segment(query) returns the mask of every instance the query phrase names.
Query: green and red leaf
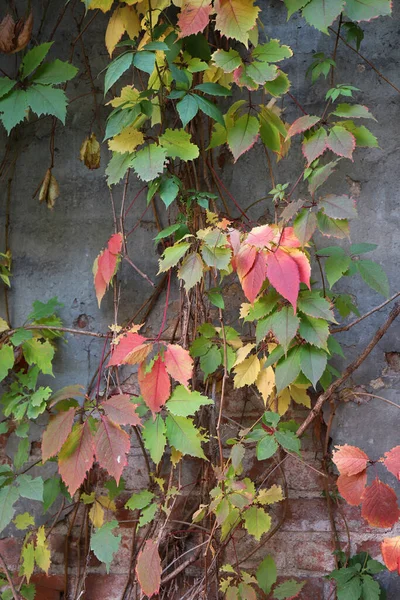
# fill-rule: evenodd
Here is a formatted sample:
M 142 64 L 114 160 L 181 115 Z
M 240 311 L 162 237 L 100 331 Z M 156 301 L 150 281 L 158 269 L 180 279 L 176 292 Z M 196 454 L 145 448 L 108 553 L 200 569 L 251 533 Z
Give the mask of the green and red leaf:
M 190 380 L 193 374 L 193 360 L 188 351 L 179 345 L 169 344 L 164 355 L 165 368 L 171 377 L 183 385 L 187 387 Z
M 71 432 L 75 415 L 75 408 L 73 407 L 68 410 L 57 414 L 51 417 L 48 425 L 43 433 L 41 449 L 42 449 L 42 458 L 43 462 L 54 456 L 58 453 Z
M 130 439 L 127 433 L 121 429 L 119 425 L 115 423 L 106 416 L 102 416 L 94 440 L 94 446 L 96 459 L 101 467 L 105 469 L 115 479 L 118 485 L 124 467 L 127 463 L 127 454 L 130 448 Z
M 140 388 L 144 401 L 153 414 L 159 412 L 161 408 L 169 398 L 171 393 L 171 386 L 169 376 L 165 364 L 160 356 L 154 361 L 154 362 L 150 371 L 146 374 L 143 364 L 139 367 L 138 378 Z
M 60 474 L 71 495 L 73 495 L 80 486 L 84 480 L 88 471 L 92 467 L 94 459 L 94 447 L 92 435 L 88 421 L 82 424 L 76 424 L 63 445 L 59 453 L 58 465 Z
M 110 397 L 107 401 L 102 402 L 101 406 L 108 417 L 114 422 L 120 425 L 129 425 L 138 426 L 142 424 L 139 416 L 136 412 L 137 405 L 132 402 L 129 394 L 120 394 Z

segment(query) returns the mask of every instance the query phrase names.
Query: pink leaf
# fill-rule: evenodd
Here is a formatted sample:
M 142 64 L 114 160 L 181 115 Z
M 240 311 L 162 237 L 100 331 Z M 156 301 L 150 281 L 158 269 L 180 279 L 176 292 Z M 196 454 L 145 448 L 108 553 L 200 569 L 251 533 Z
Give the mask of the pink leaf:
M 276 232 L 268 225 L 264 225 L 262 226 L 254 227 L 249 233 L 246 240 L 246 243 L 261 249 L 262 248 L 269 248 L 271 243 L 276 236 Z
M 119 336 L 116 341 L 119 342 L 112 346 L 112 355 L 107 365 L 107 367 L 119 365 L 125 363 L 124 362 L 132 352 L 132 351 L 145 342 L 147 338 L 145 338 L 139 334 L 130 332 Z
M 362 505 L 361 514 L 371 526 L 382 528 L 388 528 L 393 526 L 398 520 L 400 516 L 400 511 L 398 507 L 396 493 L 392 488 L 376 478 L 371 485 L 365 489 L 362 500 Z
M 150 372 L 145 373 L 143 364 L 139 369 L 138 378 L 141 393 L 146 404 L 154 414 L 160 411 L 161 408 L 165 403 L 169 397 L 171 392 L 171 386 L 170 381 L 165 364 L 159 356 L 154 363 Z
M 75 415 L 75 408 L 73 407 L 64 412 L 60 412 L 52 417 L 51 417 L 48 425 L 43 434 L 41 447 L 42 451 L 42 458 L 43 462 L 54 456 L 58 453 L 71 432 Z
M 118 485 L 124 466 L 127 464 L 126 454 L 130 451 L 130 439 L 127 433 L 121 429 L 119 425 L 115 423 L 106 416 L 101 419 L 94 441 L 95 452 L 96 458 L 100 466 L 105 469 L 115 479 Z
M 232 248 L 233 254 L 233 256 L 237 254 L 240 248 L 240 233 L 239 231 L 232 228 L 231 227 L 228 231 L 229 235 L 228 240 Z
M 235 258 L 235 263 L 238 276 L 240 280 L 248 273 L 254 264 L 256 258 L 257 252 L 256 248 L 250 246 L 244 243 L 240 248 L 240 249 Z
M 356 140 L 354 136 L 347 130 L 341 126 L 334 126 L 331 130 L 329 136 L 327 140 L 327 147 L 332 150 L 336 155 L 348 158 L 352 160 L 353 152 L 356 146 Z
M 352 476 L 344 475 L 340 475 L 337 481 L 338 490 L 341 495 L 349 505 L 358 506 L 361 502 L 364 491 L 367 481 L 367 471 L 365 470 Z
M 291 303 L 295 312 L 300 283 L 300 278 L 299 269 L 297 263 L 289 254 L 279 248 L 274 252 L 267 253 L 267 276 L 272 286 L 286 299 Z
M 178 37 L 184 37 L 202 32 L 208 24 L 212 8 L 210 0 L 185 0 L 178 18 L 178 25 L 181 31 Z
M 161 581 L 161 561 L 158 550 L 158 546 L 154 540 L 150 539 L 146 541 L 143 549 L 139 553 L 136 566 L 136 573 L 138 580 L 143 592 L 146 596 L 150 597 L 159 592 Z
M 59 453 L 58 463 L 59 467 L 59 472 L 71 495 L 73 495 L 85 479 L 87 471 L 91 468 L 94 458 L 94 450 L 93 439 L 88 421 L 84 423 L 76 425 L 64 443 Z
M 169 375 L 183 385 L 187 387 L 193 373 L 193 360 L 187 350 L 178 345 L 173 345 L 169 344 L 164 356 L 165 365 Z
M 400 446 L 395 446 L 397 447 L 392 448 L 389 452 L 385 453 L 385 458 L 383 462 L 388 471 L 392 473 L 400 481 Z
M 303 141 L 302 147 L 302 151 L 309 164 L 324 153 L 327 148 L 327 135 L 325 130 L 321 126 L 318 130 L 311 134 L 309 138 Z
M 301 243 L 296 235 L 293 227 L 285 227 L 282 234 L 279 236 L 281 246 L 295 248 L 301 248 Z
M 243 279 L 241 283 L 244 293 L 249 301 L 253 303 L 256 298 L 257 297 L 266 278 L 266 273 L 267 269 L 266 264 L 266 260 L 265 256 L 261 253 L 257 253 L 257 255 L 253 266 Z
M 118 233 L 113 235 L 108 242 L 108 247 L 100 253 L 95 261 L 93 269 L 94 277 L 94 285 L 99 306 L 107 288 L 111 281 L 115 273 L 119 254 L 122 248 L 122 234 Z
M 369 461 L 369 457 L 360 448 L 345 444 L 345 445 L 336 447 L 333 453 L 332 459 L 339 471 L 341 475 L 346 475 L 348 476 L 355 475 L 365 470 Z
M 289 138 L 299 133 L 301 133 L 309 129 L 313 126 L 320 121 L 320 117 L 311 115 L 306 115 L 297 119 L 289 128 L 287 133 L 287 137 Z
M 112 235 L 108 242 L 108 248 L 111 253 L 115 255 L 119 254 L 121 252 L 122 246 L 122 236 L 121 232 L 116 234 Z
M 137 405 L 131 402 L 131 398 L 129 394 L 118 394 L 101 403 L 101 406 L 104 410 L 105 414 L 114 422 L 121 425 L 132 425 L 136 426 L 141 425 L 140 417 L 136 412 Z
M 295 249 L 290 251 L 290 255 L 295 261 L 297 265 L 299 270 L 300 282 L 305 284 L 310 290 L 310 285 L 311 267 L 310 263 L 306 255 L 299 250 Z

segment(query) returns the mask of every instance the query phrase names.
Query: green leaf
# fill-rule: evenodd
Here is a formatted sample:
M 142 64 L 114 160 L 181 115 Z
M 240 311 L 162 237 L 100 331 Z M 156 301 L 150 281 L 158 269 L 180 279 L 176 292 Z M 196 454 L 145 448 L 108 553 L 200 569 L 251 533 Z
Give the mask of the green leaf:
M 139 178 L 146 182 L 154 179 L 164 171 L 164 164 L 166 157 L 166 153 L 165 149 L 152 143 L 135 153 L 135 155 L 131 162 L 131 166 L 135 171 Z
M 387 568 L 385 565 L 378 561 L 373 559 L 369 559 L 367 563 L 366 570 L 368 573 L 373 574 L 377 574 L 381 572 L 386 570 Z
M 25 341 L 33 338 L 33 332 L 31 331 L 20 328 L 16 330 L 16 332 L 11 336 L 10 340 L 15 347 L 19 346 L 20 345 Z
M 234 162 L 236 162 L 240 156 L 251 148 L 256 141 L 259 133 L 260 124 L 257 118 L 247 114 L 237 119 L 233 126 L 228 126 L 227 141 L 234 157 Z
M 325 262 L 325 272 L 331 289 L 335 283 L 339 280 L 348 269 L 351 263 L 351 258 L 343 253 L 331 256 L 328 257 Z
M 9 134 L 12 128 L 25 119 L 28 106 L 29 108 L 27 94 L 26 90 L 16 89 L 10 92 L 2 98 L 0 100 L 0 118 L 8 134 Z
M 374 250 L 378 247 L 376 244 L 362 243 L 358 243 L 360 244 L 351 244 L 350 249 L 350 254 L 353 255 L 357 255 L 366 253 L 370 252 Z
M 295 336 L 299 327 L 300 321 L 298 317 L 294 315 L 293 308 L 290 306 L 284 306 L 281 310 L 274 313 L 271 319 L 271 328 L 280 345 L 283 347 L 286 352 L 289 347 L 290 343 Z
M 225 129 L 225 123 L 224 118 L 219 108 L 212 102 L 207 99 L 201 96 L 197 95 L 195 97 L 199 109 L 205 114 L 221 125 Z
M 267 43 L 256 46 L 252 52 L 253 59 L 254 57 L 261 61 L 272 62 L 279 62 L 287 58 L 290 58 L 293 54 L 293 53 L 290 47 L 286 45 L 281 45 L 278 39 L 272 39 Z
M 96 557 L 102 562 L 106 563 L 106 570 L 108 574 L 114 554 L 118 551 L 121 540 L 121 535 L 115 536 L 112 532 L 118 525 L 118 521 L 112 520 L 95 531 L 91 536 L 90 546 Z
M 275 97 L 278 97 L 288 92 L 290 88 L 290 81 L 287 74 L 282 71 L 280 71 L 278 76 L 274 80 L 265 82 L 264 88 L 268 93 Z
M 330 302 L 321 296 L 319 292 L 315 291 L 308 291 L 306 292 L 301 292 L 299 296 L 297 305 L 299 311 L 309 316 L 327 320 L 336 323 Z
M 16 482 L 19 487 L 19 493 L 22 497 L 33 500 L 43 501 L 43 481 L 42 477 L 31 478 L 33 477 L 25 474 L 17 477 Z
M 185 161 L 197 159 L 199 155 L 199 149 L 195 144 L 191 143 L 191 135 L 182 129 L 166 129 L 163 135 L 160 136 L 159 141 L 162 147 L 165 149 L 166 155 L 172 158 L 178 158 Z
M 231 249 L 228 247 L 218 247 L 214 246 L 212 247 L 205 245 L 202 248 L 202 256 L 205 263 L 210 267 L 212 267 L 218 270 L 227 270 L 231 260 Z
M 356 126 L 353 121 L 344 121 L 339 123 L 354 135 L 358 147 L 380 147 L 377 139 L 367 127 L 363 126 Z
M 176 198 L 180 189 L 174 177 L 170 177 L 162 180 L 158 190 L 160 197 L 164 203 L 167 209 Z
M 181 120 L 184 127 L 195 117 L 199 109 L 199 106 L 197 100 L 194 96 L 188 94 L 183 97 L 181 101 L 176 104 L 176 107 Z
M 13 507 L 14 503 L 19 499 L 19 493 L 16 487 L 12 486 L 4 486 L 0 491 L 0 533 L 4 530 L 6 526 L 10 523 L 14 515 L 15 511 Z
M 56 85 L 70 80 L 74 78 L 78 71 L 78 68 L 67 62 L 56 59 L 55 61 L 41 65 L 37 70 L 32 79 L 33 82 L 45 85 L 50 85 L 48 84 Z
M 301 9 L 306 5 L 309 0 L 284 0 L 285 5 L 288 11 L 288 19 L 296 12 Z
M 377 120 L 373 116 L 369 111 L 368 108 L 362 105 L 356 104 L 340 103 L 342 104 L 338 104 L 335 110 L 332 114 L 336 116 L 350 118 L 363 118 Z
M 12 80 L 7 77 L 1 77 L 0 80 L 0 98 L 7 94 L 15 85 L 17 82 L 14 80 Z
M 59 496 L 61 492 L 60 491 L 60 478 L 55 476 L 54 476 L 44 481 L 43 492 L 43 513 L 46 513 L 48 510 Z
M 300 592 L 304 586 L 306 582 L 305 581 L 301 582 L 297 582 L 294 580 L 288 580 L 275 587 L 273 594 L 273 598 L 276 600 L 292 600 L 297 597 Z
M 302 9 L 302 14 L 309 24 L 313 26 L 317 29 L 326 33 L 328 33 L 328 28 L 339 15 L 342 12 L 344 4 L 344 0 L 312 0 Z
M 165 423 L 161 416 L 158 414 L 155 419 L 151 417 L 143 423 L 143 432 L 142 434 L 145 448 L 146 448 L 155 464 L 159 463 L 163 455 L 166 443 L 166 428 Z
M 301 320 L 299 332 L 303 339 L 309 343 L 323 349 L 327 350 L 327 341 L 330 334 L 328 323 L 324 319 L 314 318 L 316 317 L 303 316 Z
M 35 600 L 36 593 L 36 589 L 35 584 L 23 584 L 21 588 L 21 593 L 24 599 L 27 600 Z
M 210 303 L 217 307 L 222 309 L 223 311 L 225 307 L 225 305 L 224 300 L 222 294 L 216 291 L 210 290 L 207 293 Z
M 344 195 L 341 196 L 329 195 L 322 199 L 318 204 L 323 208 L 326 215 L 335 219 L 351 219 L 357 217 L 357 212 L 354 200 L 348 196 Z
M 379 583 L 372 578 L 371 576 L 366 574 L 362 576 L 362 596 L 363 600 L 380 600 L 380 591 L 381 589 Z
M 19 443 L 17 451 L 14 457 L 14 465 L 16 470 L 20 469 L 27 461 L 29 457 L 29 455 L 31 444 L 28 438 L 22 438 Z
M 58 297 L 54 296 L 44 303 L 38 300 L 35 300 L 32 305 L 33 310 L 31 312 L 28 316 L 28 320 L 39 321 L 39 320 L 53 316 L 55 312 L 56 312 L 64 306 L 63 304 L 59 302 Z
M 155 242 L 157 242 L 164 238 L 168 237 L 177 231 L 181 227 L 181 223 L 176 223 L 168 227 L 159 232 L 155 238 L 154 239 Z
M 27 52 L 22 61 L 20 69 L 22 79 L 23 79 L 30 75 L 40 64 L 44 59 L 48 53 L 53 43 L 54 42 L 47 42 L 35 47 L 31 50 Z
M 287 357 L 282 357 L 277 363 L 275 372 L 277 393 L 280 392 L 294 381 L 300 373 L 300 346 L 296 346 L 288 351 Z
M 204 374 L 205 379 L 211 374 L 215 372 L 220 365 L 222 364 L 221 355 L 217 346 L 213 344 L 205 354 L 200 357 L 200 367 Z
M 293 224 L 296 237 L 298 238 L 303 247 L 311 238 L 315 231 L 317 223 L 316 213 L 308 209 L 304 209 L 299 212 L 295 219 Z
M 342 585 L 338 585 L 337 592 L 337 600 L 360 600 L 362 591 L 360 578 L 357 574 L 356 576 L 354 576 L 348 581 Z
M 308 178 L 309 186 L 309 190 L 311 194 L 314 194 L 318 188 L 322 186 L 333 172 L 335 171 L 335 168 L 339 160 L 337 159 L 319 167 L 315 168 L 312 172 Z
M 178 271 L 178 277 L 184 281 L 184 286 L 186 291 L 189 291 L 195 285 L 200 282 L 203 276 L 203 272 L 204 266 L 203 262 L 199 254 L 194 251 L 186 256 L 182 262 L 181 266 Z
M 386 16 L 391 14 L 391 10 L 392 4 L 391 0 L 346 0 L 345 13 L 352 21 L 368 21 L 379 16 Z
M 216 66 L 222 69 L 226 73 L 231 73 L 242 64 L 241 58 L 238 52 L 232 48 L 227 51 L 220 49 L 212 54 L 212 59 Z
M 251 535 L 258 541 L 260 540 L 262 535 L 270 530 L 271 524 L 271 516 L 262 508 L 252 506 L 246 510 L 243 515 L 244 525 L 249 534 Z
M 113 155 L 107 166 L 105 173 L 107 177 L 107 182 L 109 186 L 116 184 L 120 181 L 127 171 L 130 166 L 132 158 L 132 154 L 128 153 L 113 153 Z
M 203 450 L 201 446 L 201 442 L 204 438 L 194 424 L 192 419 L 179 416 L 172 416 L 170 413 L 166 418 L 166 427 L 167 437 L 169 444 L 179 451 L 185 454 L 196 457 L 206 459 Z
M 327 362 L 327 354 L 322 350 L 307 344 L 301 347 L 300 354 L 301 371 L 313 385 L 315 389 L 318 382 L 325 370 Z
M 275 437 L 278 443 L 286 450 L 300 454 L 301 443 L 300 439 L 296 435 L 296 434 L 291 431 L 283 431 L 277 430 L 275 433 Z
M 199 409 L 201 406 L 214 404 L 213 400 L 201 394 L 197 391 L 191 391 L 182 385 L 178 385 L 175 389 L 166 404 L 166 407 L 172 415 L 186 417 L 190 415 L 194 415 Z
M 224 87 L 217 83 L 206 82 L 206 83 L 199 84 L 194 87 L 194 89 L 214 96 L 231 96 L 232 94 L 231 90 L 225 87 Z
M 131 108 L 124 108 L 115 110 L 108 116 L 106 124 L 106 129 L 104 139 L 104 141 L 119 134 L 124 128 L 129 126 L 133 124 L 142 111 L 139 103 L 135 107 Z
M 359 260 L 355 263 L 362 278 L 368 286 L 384 296 L 388 297 L 390 293 L 389 282 L 386 274 L 380 265 L 370 260 L 362 259 L 364 260 Z
M 118 56 L 115 60 L 111 62 L 107 68 L 105 78 L 105 84 L 104 96 L 108 91 L 121 76 L 132 64 L 134 55 L 130 52 Z
M 22 348 L 25 359 L 29 365 L 36 364 L 42 372 L 44 374 L 53 375 L 52 366 L 52 361 L 54 357 L 54 348 L 49 341 L 40 342 L 38 339 L 32 339 L 24 342 Z
M 259 586 L 263 592 L 267 595 L 271 592 L 272 586 L 276 583 L 277 579 L 277 570 L 274 558 L 269 554 L 260 564 L 257 569 L 256 574 L 257 581 Z
M 138 493 L 133 494 L 125 504 L 125 507 L 131 510 L 142 509 L 149 505 L 155 496 L 153 493 L 146 489 Z
M 147 73 L 151 75 L 154 69 L 155 65 L 155 57 L 156 59 L 155 53 L 144 50 L 137 52 L 134 56 L 133 63 L 136 68 Z
M 13 521 L 15 525 L 18 530 L 24 530 L 28 528 L 30 526 L 34 526 L 35 522 L 34 517 L 27 512 L 25 512 L 25 513 L 17 515 Z
M 45 114 L 48 115 L 52 115 L 60 119 L 63 124 L 65 124 L 67 100 L 65 93 L 62 89 L 54 88 L 53 87 L 39 84 L 33 84 L 26 89 L 27 101 L 32 111 L 36 113 L 38 117 Z
M 266 434 L 262 439 L 258 441 L 256 448 L 256 455 L 258 460 L 265 460 L 271 458 L 275 454 L 278 449 L 278 445 L 276 441 L 274 436 Z
M 159 273 L 168 271 L 171 268 L 177 265 L 178 263 L 188 250 L 190 246 L 190 242 L 179 242 L 174 244 L 174 246 L 168 247 L 164 252 L 163 257 L 159 261 Z
M 9 370 L 13 368 L 14 362 L 14 351 L 13 347 L 9 344 L 5 344 L 0 347 L 0 382 L 7 376 Z
M 138 527 L 142 527 L 152 521 L 158 509 L 158 504 L 154 503 L 145 508 L 141 511 L 141 515 L 138 522 Z

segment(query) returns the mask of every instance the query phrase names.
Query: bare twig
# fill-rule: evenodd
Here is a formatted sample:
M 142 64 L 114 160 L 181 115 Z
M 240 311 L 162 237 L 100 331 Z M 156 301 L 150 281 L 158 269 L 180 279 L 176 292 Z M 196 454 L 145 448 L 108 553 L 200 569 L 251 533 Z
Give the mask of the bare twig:
M 347 331 L 360 322 L 374 313 L 380 310 L 395 299 L 400 296 L 400 292 L 396 292 L 393 296 L 378 306 L 372 309 L 357 319 L 347 325 L 340 327 L 331 329 L 330 331 L 332 334 Z
M 21 596 L 17 591 L 15 587 L 4 559 L 2 555 L 0 553 L 0 564 L 2 568 L 3 569 L 12 592 L 14 600 L 21 600 Z

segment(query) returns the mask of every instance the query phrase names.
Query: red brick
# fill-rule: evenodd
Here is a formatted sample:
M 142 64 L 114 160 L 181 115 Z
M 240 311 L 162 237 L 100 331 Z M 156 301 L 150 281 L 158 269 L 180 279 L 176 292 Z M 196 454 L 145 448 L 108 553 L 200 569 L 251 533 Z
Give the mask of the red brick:
M 36 593 L 35 600 L 61 600 L 64 588 L 64 577 L 60 575 L 47 576 L 44 574 L 34 574 L 31 580 L 36 586 Z
M 5 561 L 8 568 L 12 571 L 18 569 L 19 562 L 21 549 L 23 540 L 15 538 L 6 538 L 1 540 L 0 541 L 0 553 Z
M 326 503 L 324 499 L 313 498 L 309 499 L 300 498 L 298 499 L 289 499 L 287 517 L 282 527 L 282 530 L 289 531 L 305 531 L 326 532 L 330 531 L 330 525 Z
M 325 581 L 321 578 L 308 578 L 302 590 L 296 600 L 324 600 Z M 305 579 L 301 577 L 292 577 L 289 576 L 285 577 L 278 577 L 278 584 L 282 583 L 290 579 L 294 579 L 300 582 L 304 581 Z M 269 600 L 273 598 L 273 592 L 268 598 Z
M 124 589 L 128 579 L 128 574 L 120 575 L 112 575 L 114 574 L 105 575 L 96 573 L 92 573 L 87 576 L 85 584 L 85 592 L 83 596 L 85 600 L 98 600 L 102 599 L 107 600 L 120 600 Z
M 297 569 L 302 570 L 321 572 L 329 572 L 335 568 L 335 562 L 333 554 L 334 549 L 331 541 L 325 541 L 320 539 L 315 541 L 302 541 L 292 546 L 291 553 L 291 559 Z
M 381 551 L 381 540 L 374 540 L 370 539 L 372 540 L 367 540 L 357 544 L 356 549 L 356 553 L 366 552 L 374 559 L 383 562 Z M 385 537 L 383 534 L 382 539 Z

